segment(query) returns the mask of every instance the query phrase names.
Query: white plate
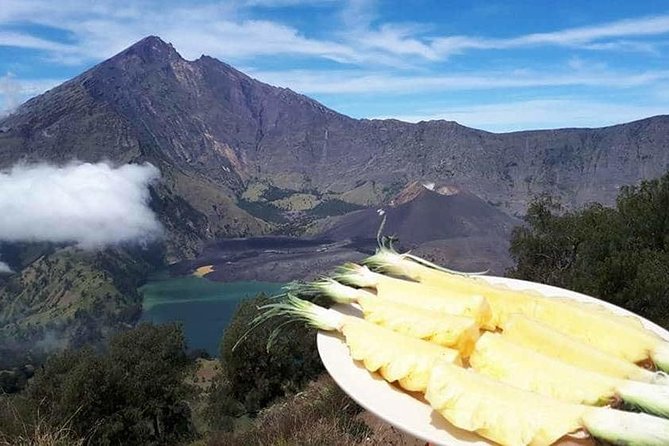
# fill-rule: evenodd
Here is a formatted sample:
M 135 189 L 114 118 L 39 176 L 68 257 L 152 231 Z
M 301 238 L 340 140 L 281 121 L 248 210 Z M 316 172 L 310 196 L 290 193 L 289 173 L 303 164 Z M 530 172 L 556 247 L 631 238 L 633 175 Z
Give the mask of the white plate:
M 362 364 L 356 362 L 351 358 L 347 347 L 339 335 L 320 331 L 317 336 L 317 345 L 320 356 L 328 372 L 339 386 L 362 407 L 389 423 L 415 437 L 426 441 L 434 445 L 455 446 L 489 445 L 494 444 L 474 434 L 455 428 L 438 414 L 417 394 L 413 396 L 386 382 L 377 374 L 368 372 Z M 503 284 L 515 289 L 530 289 L 538 291 L 547 296 L 565 296 L 578 301 L 599 303 L 620 314 L 634 315 L 635 314 L 608 303 L 582 294 L 547 285 L 512 279 L 483 276 L 490 282 Z M 669 339 L 669 332 L 651 322 L 637 316 L 647 328 L 657 333 L 665 339 Z M 359 312 L 350 306 L 338 305 L 333 308 L 343 313 L 359 315 Z

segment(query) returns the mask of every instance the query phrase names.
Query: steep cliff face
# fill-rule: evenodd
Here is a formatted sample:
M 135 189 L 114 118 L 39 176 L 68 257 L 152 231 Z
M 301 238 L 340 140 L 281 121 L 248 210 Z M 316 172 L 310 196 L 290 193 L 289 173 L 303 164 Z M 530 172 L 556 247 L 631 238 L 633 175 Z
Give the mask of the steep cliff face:
M 242 184 L 239 161 L 229 145 L 219 143 L 211 137 L 195 109 L 209 107 L 198 102 L 200 96 L 213 97 L 209 92 L 200 94 L 185 77 L 189 64 L 180 57 L 173 48 L 156 38 L 147 38 L 116 56 L 52 90 L 25 103 L 13 114 L 0 123 L 0 168 L 10 166 L 18 161 L 64 163 L 74 160 L 95 162 L 108 160 L 118 164 L 149 161 L 161 169 L 162 181 L 152 190 L 153 206 L 167 230 L 168 258 L 175 259 L 194 255 L 202 240 L 219 237 L 261 234 L 269 230 L 271 226 L 237 207 L 235 196 Z
M 542 192 L 558 196 L 570 207 L 591 201 L 612 202 L 619 186 L 663 174 L 669 167 L 669 117 L 663 116 L 601 129 L 568 129 L 495 134 L 461 126 L 455 122 L 435 121 L 413 124 L 392 120 L 356 120 L 337 113 L 315 101 L 284 88 L 273 87 L 253 79 L 226 64 L 206 56 L 193 61 L 183 60 L 170 44 L 150 36 L 76 78 L 24 104 L 15 114 L 0 122 L 0 168 L 19 160 L 44 160 L 64 162 L 73 158 L 90 161 L 105 159 L 121 162 L 148 160 L 162 168 L 165 178 L 157 195 L 176 206 L 178 201 L 182 215 L 193 214 L 188 225 L 194 238 L 263 233 L 269 227 L 235 206 L 237 199 L 253 182 L 264 181 L 286 190 L 344 194 L 367 182 L 388 193 L 375 195 L 376 201 L 389 196 L 400 187 L 416 179 L 454 184 L 511 213 L 522 213 L 529 198 Z M 174 237 L 184 237 L 177 222 L 167 222 L 174 230 Z M 211 204 L 220 203 L 216 211 Z
M 530 198 L 543 193 L 558 196 L 569 207 L 592 201 L 612 203 L 620 186 L 663 174 L 669 167 L 669 115 L 600 129 L 570 129 L 493 134 L 446 121 L 407 123 L 394 120 L 358 120 L 344 116 L 305 96 L 260 82 L 224 63 L 203 55 L 195 61 L 184 60 L 170 45 L 155 37 L 148 37 L 75 78 L 23 104 L 16 112 L 0 121 L 0 170 L 21 161 L 63 164 L 72 161 L 150 162 L 161 170 L 162 178 L 151 190 L 152 204 L 167 232 L 165 257 L 170 261 L 195 256 L 204 241 L 222 237 L 256 235 L 280 230 L 298 232 L 316 217 L 339 214 L 362 207 L 369 208 L 334 220 L 335 225 L 327 226 L 327 235 L 337 238 L 374 235 L 378 222 L 375 206 L 386 203 L 408 184 L 416 182 L 396 198 L 388 228 L 434 259 L 446 262 L 460 258 L 477 259 L 484 269 L 490 267 L 501 272 L 508 262 L 506 240 L 510 227 L 518 221 L 506 214 L 522 214 Z M 57 326 L 70 343 L 100 336 L 132 319 L 139 297 L 131 290 L 160 259 L 133 266 L 135 256 L 128 250 L 111 251 L 97 255 L 67 251 L 45 252 L 28 247 L 17 255 L 30 261 L 12 262 L 18 273 L 0 279 L 0 337 L 36 342 Z M 448 190 L 425 191 L 420 184 L 428 181 L 456 186 Z M 131 285 L 118 280 L 122 278 L 132 278 Z

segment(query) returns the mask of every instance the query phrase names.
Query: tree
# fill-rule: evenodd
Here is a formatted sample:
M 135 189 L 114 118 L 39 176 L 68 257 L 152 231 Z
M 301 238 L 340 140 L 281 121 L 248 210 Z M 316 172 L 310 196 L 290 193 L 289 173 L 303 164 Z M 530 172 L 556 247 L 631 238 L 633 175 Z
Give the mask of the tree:
M 268 301 L 266 297 L 260 296 L 255 299 L 244 301 L 237 309 L 230 324 L 225 331 L 221 344 L 220 355 L 226 385 L 222 385 L 220 389 L 228 389 L 234 399 L 242 403 L 245 411 L 253 414 L 275 399 L 300 389 L 310 380 L 322 372 L 323 368 L 315 345 L 315 332 L 299 324 L 292 324 L 284 327 L 271 349 L 267 351 L 267 342 L 273 332 L 282 321 L 278 320 L 270 320 L 255 329 L 233 350 L 233 348 L 242 335 L 247 332 L 252 320 L 258 315 L 257 307 Z M 220 395 L 221 401 L 228 405 L 232 404 Z
M 38 372 L 27 389 L 27 395 L 35 404 L 48 412 L 49 416 L 57 420 L 69 420 L 72 428 L 79 436 L 87 438 L 94 444 L 135 444 L 139 445 L 172 444 L 191 435 L 192 431 L 189 408 L 184 399 L 190 391 L 184 380 L 191 364 L 185 354 L 185 343 L 181 327 L 177 325 L 154 326 L 143 323 L 136 328 L 117 335 L 111 339 L 109 350 L 102 354 L 89 349 L 65 352 L 52 356 Z
M 513 277 L 542 282 L 571 289 L 601 298 L 636 312 L 664 326 L 669 328 L 669 280 L 669 173 L 662 178 L 622 188 L 615 209 L 594 204 L 573 212 L 565 212 L 551 199 L 540 199 L 529 206 L 525 226 L 517 228 L 513 232 L 510 251 L 517 265 L 508 274 Z

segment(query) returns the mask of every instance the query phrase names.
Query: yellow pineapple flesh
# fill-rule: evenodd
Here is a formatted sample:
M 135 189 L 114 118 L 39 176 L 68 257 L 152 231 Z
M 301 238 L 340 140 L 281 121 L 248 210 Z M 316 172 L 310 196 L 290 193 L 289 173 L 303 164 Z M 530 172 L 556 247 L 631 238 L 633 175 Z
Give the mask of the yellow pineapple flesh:
M 454 426 L 476 433 L 486 438 L 506 446 L 530 445 L 535 446 L 548 446 L 567 434 L 578 430 L 581 426 L 581 418 L 588 407 L 584 406 L 558 401 L 499 382 L 474 371 L 449 364 L 442 363 L 435 367 L 427 387 L 426 398 L 432 407 Z
M 499 334 L 487 332 L 481 336 L 469 360 L 473 369 L 482 374 L 522 389 L 568 402 L 592 405 L 604 405 L 616 397 L 618 389 L 625 381 L 595 372 L 584 370 L 516 344 Z
M 638 362 L 649 358 L 656 347 L 664 341 L 659 336 L 646 329 L 636 317 L 615 315 L 605 308 L 596 304 L 579 303 L 569 299 L 551 298 L 544 298 L 540 305 L 535 306 L 534 311 L 525 315 L 551 326 L 596 348 L 614 355 L 631 362 Z
M 499 327 L 510 313 L 525 313 L 534 303 L 534 299 L 506 288 L 494 287 L 487 282 L 477 277 L 446 273 L 407 261 L 402 263 L 404 270 L 404 275 L 421 282 L 424 286 L 442 290 L 442 294 L 446 290 L 457 295 L 482 295 L 491 307 L 487 323 L 481 325 L 485 328 L 492 329 Z
M 630 362 L 640 362 L 652 356 L 654 351 L 664 342 L 659 336 L 644 327 L 639 318 L 616 314 L 599 304 L 579 302 L 569 298 L 547 297 L 532 290 L 514 290 L 502 285 L 492 284 L 480 278 L 446 273 L 426 268 L 427 272 L 423 274 L 429 277 L 428 285 L 437 283 L 445 288 L 458 292 L 483 295 L 490 305 L 492 312 L 490 324 L 499 327 L 503 327 L 510 316 L 519 313 L 541 322 L 578 339 L 598 349 L 616 356 Z
M 613 377 L 634 380 L 644 382 L 652 382 L 656 380 L 657 374 L 638 366 L 615 355 L 601 351 L 571 336 L 565 334 L 540 322 L 535 321 L 523 315 L 515 314 L 510 317 L 504 325 L 502 335 L 515 343 L 581 368 L 600 373 Z
M 378 275 L 382 277 L 376 285 L 377 295 L 382 298 L 433 311 L 437 311 L 455 315 L 460 315 L 472 318 L 480 325 L 487 328 L 491 328 L 490 322 L 491 314 L 490 306 L 483 296 L 435 287 L 425 286 L 414 282 Z
M 422 339 L 447 347 L 451 347 L 460 351 L 463 357 L 469 356 L 479 336 L 479 327 L 473 319 L 466 317 L 431 311 L 401 303 L 386 300 L 373 296 L 364 296 L 359 298 L 357 302 L 361 306 L 365 319 L 373 323 L 412 337 Z
M 424 392 L 432 370 L 435 364 L 443 361 L 454 364 L 461 364 L 460 355 L 458 351 L 392 331 L 356 317 L 346 316 L 342 318 L 341 331 L 345 338 L 353 359 L 363 362 L 364 366 L 371 372 L 377 372 L 388 382 L 396 382 L 406 390 Z

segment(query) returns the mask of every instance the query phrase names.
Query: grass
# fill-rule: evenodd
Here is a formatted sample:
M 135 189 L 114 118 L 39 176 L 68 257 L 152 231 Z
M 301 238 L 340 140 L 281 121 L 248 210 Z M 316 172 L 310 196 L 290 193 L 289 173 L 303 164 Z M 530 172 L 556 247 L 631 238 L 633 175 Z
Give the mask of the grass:
M 362 409 L 337 387 L 329 376 L 323 375 L 317 380 L 309 384 L 305 390 L 281 401 L 262 411 L 249 427 L 236 432 L 212 434 L 206 441 L 206 446 L 265 446 L 270 445 L 293 446 L 343 446 L 360 444 L 371 434 L 371 430 L 358 416 Z
M 312 194 L 304 193 L 296 193 L 289 196 L 272 202 L 272 204 L 283 210 L 290 211 L 307 211 L 312 209 L 320 203 L 319 198 Z
M 329 375 L 324 374 L 307 386 L 302 392 L 279 401 L 260 413 L 257 418 L 246 423 L 245 428 L 242 423 L 237 423 L 235 432 L 210 434 L 191 446 L 387 446 L 423 446 L 425 443 L 399 431 L 394 427 L 376 418 L 370 412 L 365 412 L 336 385 Z
M 354 204 L 338 199 L 328 199 L 321 202 L 312 209 L 312 213 L 317 216 L 322 217 L 341 215 L 350 212 L 362 209 L 365 207 L 363 206 Z
M 12 397 L 8 395 L 0 395 L 0 446 L 79 446 L 85 444 L 85 439 L 77 436 L 71 428 L 71 418 L 62 423 L 54 424 L 38 411 L 35 413 L 22 403 L 21 397 Z
M 271 203 L 263 202 L 256 202 L 240 199 L 237 204 L 243 210 L 256 217 L 269 222 L 278 223 L 284 223 L 287 221 L 283 214 L 281 209 Z

